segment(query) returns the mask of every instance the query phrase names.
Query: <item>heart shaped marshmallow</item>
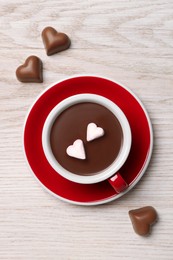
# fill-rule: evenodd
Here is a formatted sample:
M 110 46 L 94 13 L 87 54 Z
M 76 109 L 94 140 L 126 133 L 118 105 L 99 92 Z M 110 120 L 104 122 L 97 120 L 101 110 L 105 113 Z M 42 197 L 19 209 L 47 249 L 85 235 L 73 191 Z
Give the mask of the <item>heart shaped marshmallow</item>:
M 104 130 L 100 127 L 96 127 L 98 126 L 94 123 L 90 123 L 89 125 L 88 123 L 87 130 L 87 140 L 88 142 L 101 137 L 104 135 Z
M 76 139 L 78 140 L 74 141 L 73 145 L 68 146 L 66 150 L 66 153 L 71 157 L 72 157 L 79 159 L 83 159 L 82 160 L 86 159 L 85 149 L 84 148 L 83 141 L 80 139 Z

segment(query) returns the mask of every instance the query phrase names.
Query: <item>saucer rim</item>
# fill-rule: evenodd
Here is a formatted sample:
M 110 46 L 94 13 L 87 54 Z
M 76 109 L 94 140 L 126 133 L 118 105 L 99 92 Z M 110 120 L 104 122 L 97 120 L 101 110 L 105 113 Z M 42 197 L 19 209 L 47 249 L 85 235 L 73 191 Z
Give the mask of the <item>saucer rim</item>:
M 26 114 L 23 126 L 23 134 L 22 136 L 23 150 L 25 161 L 29 170 L 31 174 L 43 188 L 44 189 L 50 194 L 59 199 L 62 201 L 67 202 L 74 205 L 88 206 L 92 206 L 104 204 L 108 203 L 117 199 L 121 197 L 130 191 L 140 180 L 144 174 L 147 169 L 148 166 L 151 159 L 153 148 L 153 130 L 150 118 L 148 113 L 145 107 L 142 102 L 132 90 L 122 84 L 118 81 L 116 81 L 111 78 L 98 75 L 94 74 L 75 74 L 75 75 L 68 77 L 66 77 L 61 80 L 55 82 L 51 84 L 42 91 L 41 92 L 36 98 L 28 110 Z M 67 199 L 60 196 L 49 190 L 36 176 L 29 163 L 26 155 L 25 148 L 24 138 L 26 125 L 28 117 L 29 116 L 32 109 L 43 94 L 56 85 L 66 80 L 69 80 L 74 78 L 78 78 L 79 77 L 95 77 L 105 79 L 111 81 L 116 84 L 128 91 L 137 101 L 141 107 L 145 114 L 148 123 L 150 135 L 150 145 L 148 154 L 147 159 L 144 163 L 145 164 L 140 173 L 138 177 L 135 178 L 133 182 L 126 190 L 107 199 L 104 199 L 92 202 L 79 202 Z

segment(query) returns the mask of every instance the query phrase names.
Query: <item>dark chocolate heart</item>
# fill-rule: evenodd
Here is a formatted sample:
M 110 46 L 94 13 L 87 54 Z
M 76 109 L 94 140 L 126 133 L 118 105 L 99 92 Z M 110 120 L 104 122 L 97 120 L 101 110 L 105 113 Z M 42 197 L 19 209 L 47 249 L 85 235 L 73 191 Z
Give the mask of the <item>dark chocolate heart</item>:
M 43 82 L 42 71 L 42 61 L 36 56 L 29 56 L 26 60 L 24 64 L 18 67 L 16 71 L 16 76 L 19 81 L 24 82 L 34 82 L 39 83 Z
M 152 207 L 151 206 L 147 206 L 145 207 L 129 211 L 129 215 L 133 226 L 134 230 L 138 235 L 145 236 L 149 234 L 151 229 L 151 225 L 155 223 L 157 219 L 157 214 L 156 210 Z
M 56 53 L 64 50 L 69 48 L 69 47 L 71 43 L 69 38 L 66 34 L 58 32 L 53 28 L 51 27 L 46 27 L 42 32 L 42 37 L 45 48 L 48 56 L 52 55 Z

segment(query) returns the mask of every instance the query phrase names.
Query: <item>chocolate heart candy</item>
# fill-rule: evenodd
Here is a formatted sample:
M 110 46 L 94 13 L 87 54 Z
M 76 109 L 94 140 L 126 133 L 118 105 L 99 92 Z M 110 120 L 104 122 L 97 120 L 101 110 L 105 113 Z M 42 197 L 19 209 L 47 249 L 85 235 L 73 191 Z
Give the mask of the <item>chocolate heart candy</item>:
M 29 56 L 26 60 L 24 64 L 18 67 L 16 71 L 16 76 L 19 81 L 24 82 L 34 82 L 39 83 L 43 82 L 42 71 L 42 61 L 36 56 Z
M 152 207 L 151 206 L 147 206 L 145 207 L 129 211 L 129 215 L 133 226 L 134 230 L 138 235 L 145 236 L 149 234 L 151 229 L 151 225 L 155 223 L 157 219 L 157 214 L 156 210 Z
M 42 37 L 45 48 L 48 56 L 52 55 L 56 53 L 64 50 L 69 48 L 69 47 L 71 43 L 69 38 L 66 34 L 57 32 L 54 28 L 50 27 L 46 27 L 42 32 Z

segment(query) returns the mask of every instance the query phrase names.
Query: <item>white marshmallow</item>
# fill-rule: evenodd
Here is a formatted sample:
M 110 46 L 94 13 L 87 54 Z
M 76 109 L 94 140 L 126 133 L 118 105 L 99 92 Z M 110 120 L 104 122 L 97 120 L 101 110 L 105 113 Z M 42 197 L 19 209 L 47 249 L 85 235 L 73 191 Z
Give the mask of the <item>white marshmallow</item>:
M 78 140 L 74 141 L 73 145 L 68 146 L 66 150 L 66 153 L 71 157 L 77 158 L 78 159 L 82 159 L 82 160 L 86 159 L 86 157 L 83 141 L 80 139 L 76 139 Z
M 101 137 L 104 135 L 104 130 L 100 127 L 96 127 L 98 126 L 94 123 L 90 123 L 89 125 L 88 123 L 87 130 L 87 140 L 88 142 Z

